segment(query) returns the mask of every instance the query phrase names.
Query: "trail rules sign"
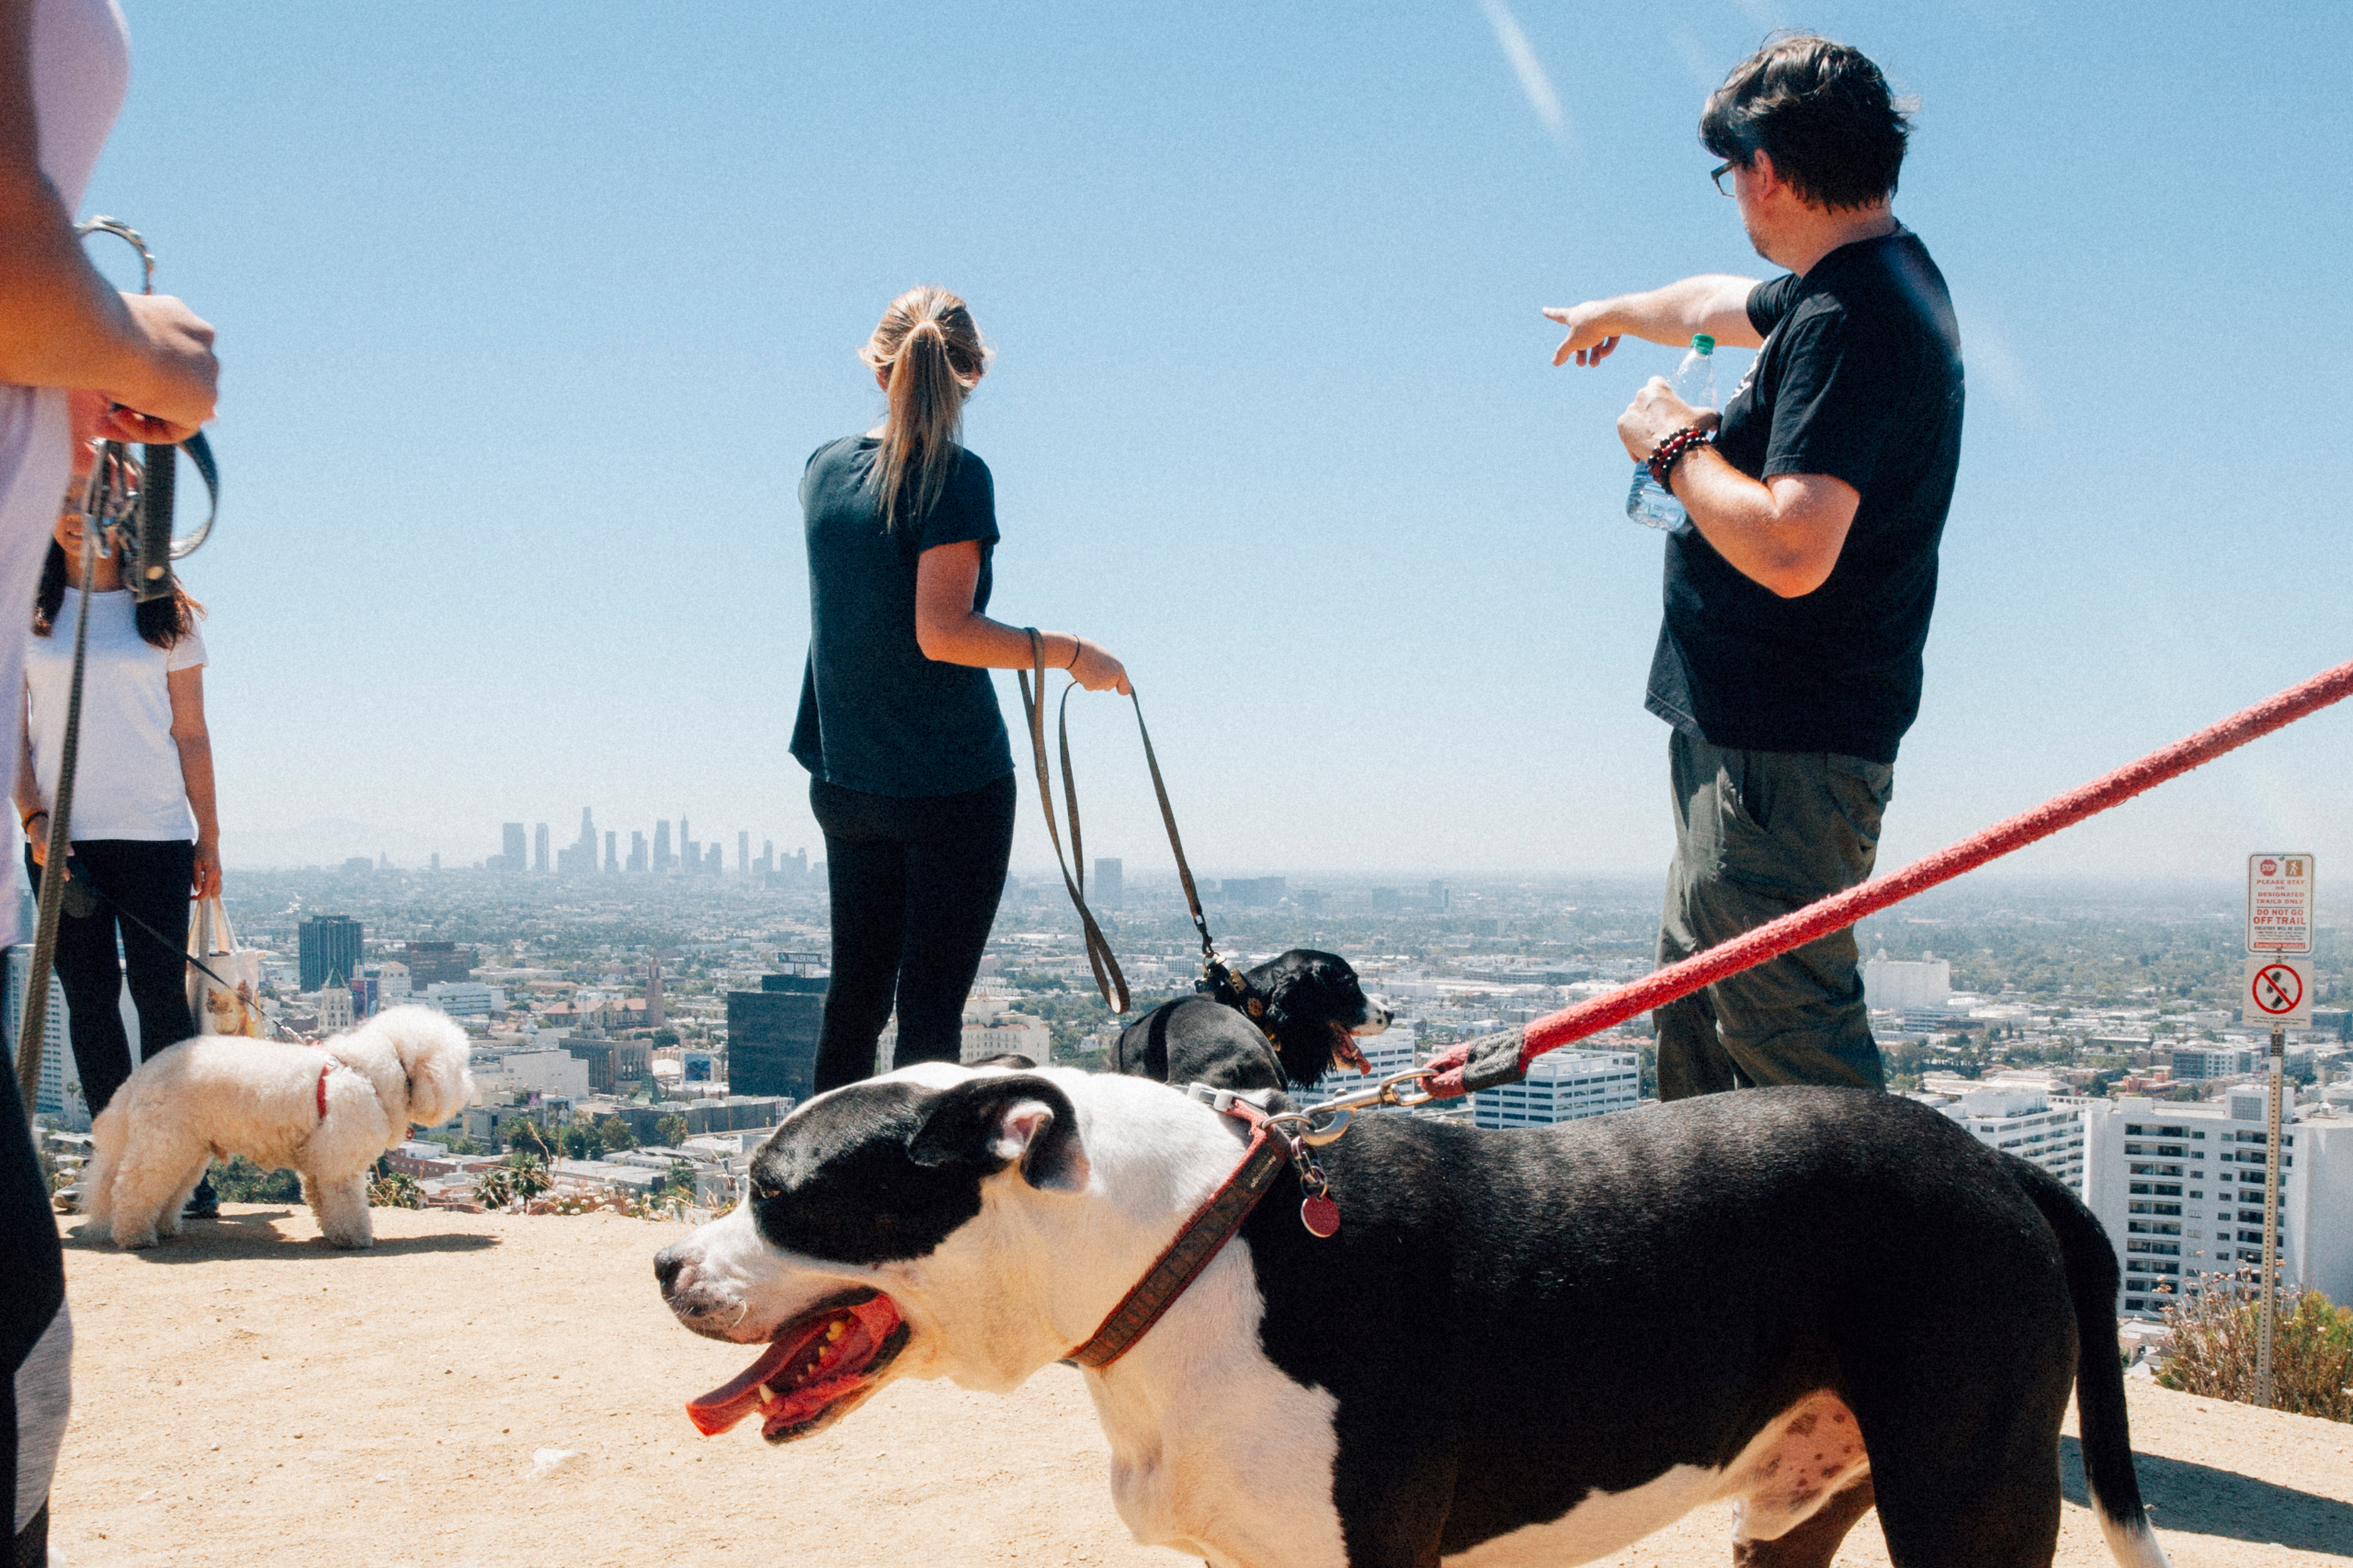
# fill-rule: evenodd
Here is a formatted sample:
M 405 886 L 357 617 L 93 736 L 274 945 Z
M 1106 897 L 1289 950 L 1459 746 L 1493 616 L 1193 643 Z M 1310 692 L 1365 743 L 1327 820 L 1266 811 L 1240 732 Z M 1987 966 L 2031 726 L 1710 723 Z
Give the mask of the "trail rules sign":
M 2312 966 L 2305 960 L 2264 956 L 2246 959 L 2242 994 L 2242 1018 L 2245 1023 L 2290 1028 L 2310 1028 L 2313 1010 Z
M 2246 950 L 2251 954 L 2309 955 L 2313 950 L 2314 899 L 2314 859 L 2309 853 L 2265 852 L 2248 856 Z

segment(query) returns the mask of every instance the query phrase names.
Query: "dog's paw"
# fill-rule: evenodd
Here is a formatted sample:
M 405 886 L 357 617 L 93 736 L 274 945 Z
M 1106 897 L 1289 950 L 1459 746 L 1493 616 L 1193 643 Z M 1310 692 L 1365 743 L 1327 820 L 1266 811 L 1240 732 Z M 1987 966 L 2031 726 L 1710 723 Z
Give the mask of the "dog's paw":
M 372 1234 L 367 1232 L 322 1231 L 323 1237 L 331 1246 L 345 1250 L 363 1250 L 372 1248 L 373 1243 Z
M 111 1238 L 118 1248 L 125 1251 L 148 1249 L 156 1245 L 160 1238 L 153 1228 L 141 1231 L 127 1231 L 118 1230 Z

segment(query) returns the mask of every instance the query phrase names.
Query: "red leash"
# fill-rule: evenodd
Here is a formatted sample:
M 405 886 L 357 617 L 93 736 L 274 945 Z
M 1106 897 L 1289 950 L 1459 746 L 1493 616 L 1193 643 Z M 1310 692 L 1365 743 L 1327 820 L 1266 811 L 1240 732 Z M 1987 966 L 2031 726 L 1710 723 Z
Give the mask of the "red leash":
M 2353 663 L 2343 664 L 2124 767 L 1881 878 L 1832 895 L 1608 994 L 1535 1020 L 1519 1036 L 1501 1035 L 1452 1046 L 1420 1070 L 1429 1096 L 1443 1098 L 1519 1080 L 1534 1059 L 1853 924 L 1913 895 L 2064 829 L 2353 694 Z

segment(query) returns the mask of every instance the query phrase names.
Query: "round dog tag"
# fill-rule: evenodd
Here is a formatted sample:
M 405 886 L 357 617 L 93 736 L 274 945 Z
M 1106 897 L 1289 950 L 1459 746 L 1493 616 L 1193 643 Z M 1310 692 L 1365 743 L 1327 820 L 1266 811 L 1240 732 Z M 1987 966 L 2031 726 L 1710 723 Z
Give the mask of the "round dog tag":
M 1340 1216 L 1337 1203 L 1326 1194 L 1304 1198 L 1301 1207 L 1301 1221 L 1308 1232 L 1320 1238 L 1329 1238 L 1336 1234 L 1340 1228 Z

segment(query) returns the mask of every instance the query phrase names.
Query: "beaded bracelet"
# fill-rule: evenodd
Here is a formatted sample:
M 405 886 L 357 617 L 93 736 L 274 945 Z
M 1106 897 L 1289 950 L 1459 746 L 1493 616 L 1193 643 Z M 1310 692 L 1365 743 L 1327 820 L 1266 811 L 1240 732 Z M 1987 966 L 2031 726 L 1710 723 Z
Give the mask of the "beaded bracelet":
M 1669 476 L 1677 461 L 1694 447 L 1711 444 L 1712 437 L 1709 433 L 1695 426 L 1687 426 L 1672 434 L 1662 442 L 1646 461 L 1653 479 L 1664 489 L 1671 490 Z

